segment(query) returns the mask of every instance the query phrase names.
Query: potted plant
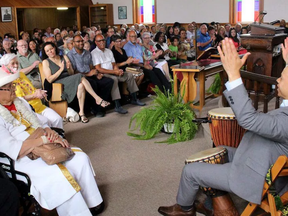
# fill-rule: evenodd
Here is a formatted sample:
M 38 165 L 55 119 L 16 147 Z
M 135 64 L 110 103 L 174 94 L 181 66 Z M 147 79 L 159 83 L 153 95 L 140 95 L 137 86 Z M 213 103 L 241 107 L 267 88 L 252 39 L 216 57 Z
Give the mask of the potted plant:
M 154 90 L 156 96 L 152 96 L 154 100 L 151 105 L 147 107 L 143 107 L 139 112 L 134 114 L 131 119 L 129 126 L 130 132 L 127 133 L 128 135 L 140 140 L 145 140 L 150 139 L 160 132 L 164 125 L 167 124 L 168 128 L 172 128 L 171 133 L 170 137 L 166 140 L 161 142 L 166 142 L 170 144 L 189 140 L 193 139 L 194 136 L 197 131 L 198 127 L 196 123 L 192 122 L 193 119 L 195 119 L 195 114 L 188 103 L 183 103 L 183 99 L 180 92 L 176 95 L 172 93 L 168 92 L 162 93 L 157 86 Z M 131 132 L 139 129 L 139 134 Z M 135 122 L 133 129 L 132 127 L 132 123 Z M 174 124 L 173 128 L 170 124 Z

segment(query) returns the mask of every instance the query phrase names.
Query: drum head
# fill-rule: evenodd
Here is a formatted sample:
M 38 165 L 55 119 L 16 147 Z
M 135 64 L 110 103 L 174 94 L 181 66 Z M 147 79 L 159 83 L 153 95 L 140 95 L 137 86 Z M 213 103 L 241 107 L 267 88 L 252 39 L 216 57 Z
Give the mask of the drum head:
M 215 147 L 217 148 L 212 148 L 199 152 L 195 154 L 194 154 L 187 159 L 186 158 L 186 162 L 190 163 L 193 162 L 201 160 L 208 158 L 209 158 L 215 155 L 220 154 L 226 151 L 227 150 L 223 147 Z
M 226 119 L 224 118 L 231 119 L 235 118 L 235 116 L 231 108 L 229 107 L 225 107 L 221 108 L 217 108 L 213 109 L 208 112 L 209 117 L 213 118 Z

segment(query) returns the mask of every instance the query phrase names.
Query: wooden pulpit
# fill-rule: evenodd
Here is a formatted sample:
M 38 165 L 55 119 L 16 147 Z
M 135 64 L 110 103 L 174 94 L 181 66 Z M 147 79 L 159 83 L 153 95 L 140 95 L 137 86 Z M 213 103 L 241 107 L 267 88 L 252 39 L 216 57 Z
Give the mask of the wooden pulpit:
M 248 50 L 251 54 L 247 60 L 247 71 L 252 72 L 263 75 L 274 77 L 280 77 L 282 71 L 285 66 L 285 63 L 282 57 L 281 45 L 286 37 L 287 36 L 284 32 L 284 28 L 266 24 L 260 24 L 256 23 L 251 25 L 251 34 L 243 34 L 240 36 L 241 40 L 241 45 Z M 261 88 L 263 92 L 261 100 L 268 101 L 275 96 L 275 92 L 269 84 L 263 84 Z M 248 91 L 252 94 L 255 87 L 255 85 L 248 81 L 245 84 Z M 259 93 L 256 93 L 256 96 L 259 97 Z M 274 91 L 273 95 L 270 94 Z M 264 112 L 268 112 L 265 109 Z

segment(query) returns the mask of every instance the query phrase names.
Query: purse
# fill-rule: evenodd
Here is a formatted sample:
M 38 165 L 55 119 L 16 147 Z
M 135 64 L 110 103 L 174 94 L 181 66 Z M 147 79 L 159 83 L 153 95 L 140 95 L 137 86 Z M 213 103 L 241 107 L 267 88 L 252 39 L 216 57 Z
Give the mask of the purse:
M 140 76 L 143 74 L 143 70 L 139 67 L 126 67 L 125 72 L 132 73 L 135 77 Z
M 32 160 L 38 159 L 40 157 L 49 165 L 51 165 L 67 161 L 71 159 L 72 159 L 75 154 L 72 150 L 71 148 L 66 148 L 61 145 L 62 144 L 54 143 L 48 143 L 50 144 L 46 144 L 39 146 L 35 147 L 27 156 L 28 157 Z M 32 139 L 36 139 L 44 135 L 44 129 L 39 127 L 27 138 L 27 140 Z

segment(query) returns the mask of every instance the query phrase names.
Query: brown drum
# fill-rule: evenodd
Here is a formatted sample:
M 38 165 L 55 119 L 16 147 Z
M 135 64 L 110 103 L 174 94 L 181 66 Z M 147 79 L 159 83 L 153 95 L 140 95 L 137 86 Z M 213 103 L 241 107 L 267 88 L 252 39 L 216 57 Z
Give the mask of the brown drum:
M 214 216 L 237 216 L 239 215 L 232 200 L 231 201 L 230 195 L 226 192 L 218 190 L 211 188 L 201 187 L 200 185 L 200 187 L 207 196 L 211 196 L 213 204 L 213 208 Z M 194 154 L 185 160 L 185 164 L 196 162 L 199 162 L 215 164 L 223 164 L 227 162 L 228 162 L 228 153 L 226 149 L 222 147 L 215 147 L 217 148 L 213 148 L 202 151 L 195 154 Z M 210 177 L 213 178 L 213 176 Z
M 223 108 L 219 108 L 213 109 L 208 112 L 208 119 L 209 119 L 211 123 L 209 125 L 213 142 L 214 142 L 215 146 L 223 145 L 233 147 L 238 147 L 239 144 L 245 132 L 245 129 L 244 129 L 238 124 L 234 114 L 231 108 L 229 107 L 225 107 Z

